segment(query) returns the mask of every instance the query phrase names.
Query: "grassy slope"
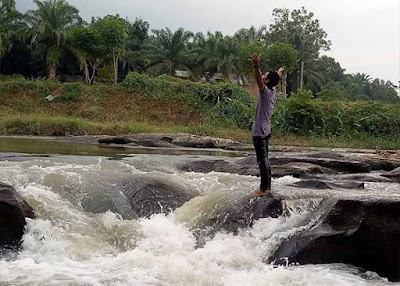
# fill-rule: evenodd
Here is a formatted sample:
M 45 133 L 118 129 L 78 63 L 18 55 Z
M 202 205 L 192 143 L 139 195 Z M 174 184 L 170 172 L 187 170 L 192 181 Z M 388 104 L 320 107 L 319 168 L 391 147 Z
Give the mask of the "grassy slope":
M 114 87 L 106 85 L 98 85 L 88 86 L 81 84 L 67 85 L 67 90 L 62 97 L 50 102 L 45 101 L 45 97 L 62 84 L 57 83 L 39 82 L 29 82 L 21 80 L 9 80 L 0 85 L 0 135 L 50 135 L 117 134 L 155 132 L 185 132 L 195 134 L 229 138 L 244 142 L 251 143 L 251 135 L 249 130 L 226 126 L 217 126 L 209 121 L 204 112 L 188 107 L 181 102 L 168 99 L 154 99 L 136 92 L 129 91 L 122 87 Z M 340 137 L 328 138 L 290 136 L 274 134 L 271 144 L 282 145 L 305 146 L 323 146 L 361 148 L 400 149 L 400 138 L 396 137 L 380 138 L 363 137 L 353 138 Z

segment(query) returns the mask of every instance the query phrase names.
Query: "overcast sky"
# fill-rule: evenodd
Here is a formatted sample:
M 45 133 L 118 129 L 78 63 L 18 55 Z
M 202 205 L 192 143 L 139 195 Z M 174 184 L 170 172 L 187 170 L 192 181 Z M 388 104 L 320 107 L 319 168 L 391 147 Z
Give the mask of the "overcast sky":
M 277 0 L 273 1 L 261 0 L 111 0 L 67 0 L 79 9 L 83 18 L 89 21 L 92 16 L 101 16 L 117 13 L 132 20 L 138 17 L 148 21 L 153 29 L 168 27 L 175 29 L 181 27 L 196 32 L 216 31 L 217 30 L 230 35 L 242 27 L 269 25 L 272 21 L 272 9 L 277 8 L 297 9 L 304 5 L 308 11 L 313 12 L 323 28 L 328 34 L 328 39 L 332 41 L 332 48 L 327 54 L 335 58 L 348 73 L 362 72 L 370 75 L 375 78 L 381 78 L 392 81 L 397 84 L 400 79 L 400 0 Z M 17 8 L 21 11 L 34 8 L 32 0 L 16 0 Z

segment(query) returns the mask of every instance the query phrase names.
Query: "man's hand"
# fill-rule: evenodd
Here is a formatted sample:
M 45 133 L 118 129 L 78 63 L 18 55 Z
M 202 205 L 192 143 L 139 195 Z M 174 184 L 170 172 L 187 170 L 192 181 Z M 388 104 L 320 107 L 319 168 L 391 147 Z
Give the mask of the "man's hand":
M 280 77 L 282 77 L 282 73 L 283 74 L 285 70 L 285 65 L 284 67 L 280 67 L 277 72 Z
M 264 90 L 264 85 L 262 81 L 262 73 L 260 69 L 260 55 L 254 53 L 250 56 L 250 60 L 253 64 L 255 73 L 255 78 L 257 82 L 258 87 L 260 92 Z
M 255 67 L 259 68 L 260 64 L 260 55 L 254 53 L 254 55 L 253 53 L 250 57 L 251 62 L 252 61 L 254 67 Z

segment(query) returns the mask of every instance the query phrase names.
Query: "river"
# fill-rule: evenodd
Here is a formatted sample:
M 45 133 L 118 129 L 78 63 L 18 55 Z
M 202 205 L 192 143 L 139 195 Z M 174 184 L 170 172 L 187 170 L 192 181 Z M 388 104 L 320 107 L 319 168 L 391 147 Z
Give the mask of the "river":
M 175 162 L 209 156 L 200 154 L 132 154 L 128 156 L 118 156 L 114 150 L 111 154 L 67 155 L 30 155 L 4 152 L 22 152 L 20 147 L 6 149 L 2 149 L 0 164 L 0 177 L 2 182 L 13 185 L 34 209 L 38 219 L 28 220 L 23 242 L 23 249 L 17 254 L 11 254 L 0 259 L 0 285 L 94 285 L 252 285 L 307 285 L 311 286 L 370 285 L 395 285 L 373 273 L 361 271 L 354 267 L 342 264 L 294 266 L 283 266 L 275 267 L 264 262 L 283 240 L 303 227 L 311 227 L 316 223 L 309 215 L 321 207 L 322 199 L 293 192 L 284 185 L 298 180 L 289 176 L 273 180 L 273 188 L 285 197 L 285 204 L 290 215 L 273 218 L 260 219 L 253 226 L 235 235 L 221 231 L 199 246 L 193 233 L 193 225 L 207 213 L 215 211 L 215 205 L 228 204 L 258 187 L 259 178 L 214 172 L 207 174 L 177 171 Z M 141 176 L 159 178 L 198 192 L 198 196 L 168 215 L 158 214 L 151 217 L 138 219 L 118 189 L 118 182 L 133 176 Z M 398 186 L 382 183 L 368 183 L 358 196 L 367 196 L 379 189 L 386 188 L 388 194 L 393 193 Z M 29 153 L 42 153 L 38 150 Z

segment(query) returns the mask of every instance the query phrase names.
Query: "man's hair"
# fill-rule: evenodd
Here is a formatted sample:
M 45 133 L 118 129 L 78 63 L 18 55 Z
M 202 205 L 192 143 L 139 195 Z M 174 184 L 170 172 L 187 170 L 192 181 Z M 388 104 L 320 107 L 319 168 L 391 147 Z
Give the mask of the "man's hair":
M 267 78 L 269 81 L 267 85 L 268 85 L 268 87 L 272 88 L 278 85 L 280 80 L 280 77 L 278 73 L 274 71 L 269 71 L 271 72 L 268 72 Z

